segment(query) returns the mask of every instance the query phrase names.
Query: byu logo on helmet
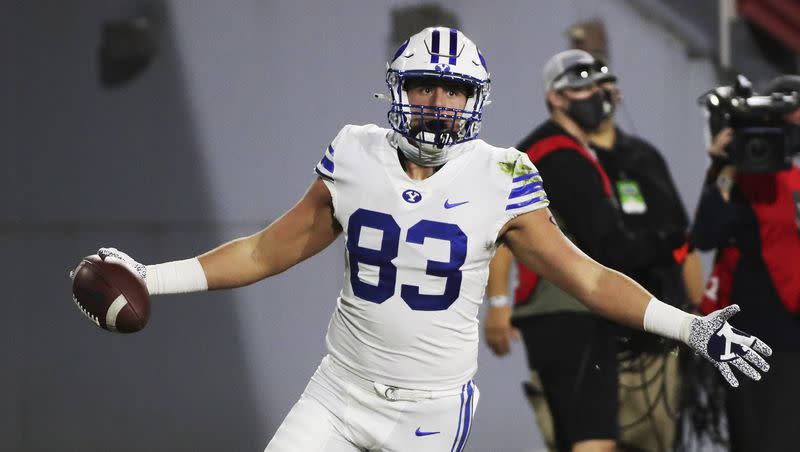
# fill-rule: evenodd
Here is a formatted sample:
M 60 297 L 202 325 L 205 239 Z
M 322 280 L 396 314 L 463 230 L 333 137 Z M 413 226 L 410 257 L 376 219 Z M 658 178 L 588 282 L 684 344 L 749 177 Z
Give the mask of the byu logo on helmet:
M 414 204 L 417 203 L 421 200 L 422 196 L 418 191 L 412 189 L 408 189 L 402 193 L 402 196 L 406 202 Z

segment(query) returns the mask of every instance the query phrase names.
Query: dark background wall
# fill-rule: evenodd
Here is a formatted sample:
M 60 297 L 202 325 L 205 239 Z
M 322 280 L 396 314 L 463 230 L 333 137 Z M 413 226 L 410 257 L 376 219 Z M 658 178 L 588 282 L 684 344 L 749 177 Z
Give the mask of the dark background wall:
M 313 179 L 312 170 L 328 142 L 345 123 L 384 123 L 387 105 L 370 99 L 373 92 L 383 92 L 391 8 L 415 2 L 375 1 L 308 2 L 243 0 L 232 2 L 149 2 L 156 14 L 160 53 L 146 73 L 122 89 L 110 91 L 99 87 L 95 61 L 102 21 L 133 15 L 140 1 L 0 1 L 0 45 L 5 57 L 0 74 L 0 194 L 0 239 L 5 311 L 2 319 L 4 368 L 0 375 L 0 449 L 27 451 L 64 450 L 167 451 L 261 450 L 297 398 L 324 352 L 323 337 L 341 281 L 343 247 L 339 241 L 319 256 L 277 277 L 242 290 L 156 298 L 150 323 L 142 333 L 124 336 L 103 332 L 84 320 L 70 300 L 67 272 L 82 257 L 105 245 L 117 246 L 147 264 L 193 256 L 221 242 L 258 230 L 292 205 Z M 699 93 L 715 85 L 714 70 L 707 61 L 687 58 L 683 43 L 657 25 L 642 18 L 623 0 L 538 2 L 514 0 L 497 7 L 475 0 L 443 3 L 457 14 L 465 31 L 484 50 L 495 86 L 482 136 L 491 143 L 509 147 L 545 117 L 539 70 L 549 56 L 567 47 L 564 30 L 574 22 L 598 16 L 607 22 L 613 67 L 619 76 L 625 104 L 620 123 L 653 141 L 665 154 L 688 208 L 694 208 L 705 163 L 701 116 L 693 101 Z M 477 380 L 483 391 L 469 450 L 530 451 L 542 446 L 530 411 L 519 389 L 527 374 L 521 347 L 509 359 L 497 360 L 482 346 Z

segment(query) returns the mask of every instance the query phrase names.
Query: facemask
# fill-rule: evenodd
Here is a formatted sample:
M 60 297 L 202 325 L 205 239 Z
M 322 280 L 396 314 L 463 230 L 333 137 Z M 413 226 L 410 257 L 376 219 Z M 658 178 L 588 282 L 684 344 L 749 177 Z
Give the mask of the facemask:
M 606 117 L 611 113 L 613 104 L 607 99 L 604 91 L 600 90 L 588 98 L 580 100 L 570 100 L 566 113 L 577 125 L 586 131 L 594 131 Z

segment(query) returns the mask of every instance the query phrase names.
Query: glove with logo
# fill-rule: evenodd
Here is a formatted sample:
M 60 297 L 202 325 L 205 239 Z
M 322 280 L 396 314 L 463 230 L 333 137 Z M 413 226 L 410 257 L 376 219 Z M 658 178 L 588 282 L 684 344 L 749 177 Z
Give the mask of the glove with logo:
M 772 352 L 771 348 L 756 337 L 732 327 L 727 321 L 732 316 L 741 310 L 738 305 L 732 305 L 703 317 L 697 317 L 691 321 L 689 337 L 687 343 L 697 353 L 712 362 L 719 370 L 727 382 L 734 387 L 738 387 L 739 383 L 732 370 L 731 365 L 754 380 L 761 380 L 761 375 L 753 366 L 764 372 L 769 371 L 769 365 L 761 356 L 770 356 Z

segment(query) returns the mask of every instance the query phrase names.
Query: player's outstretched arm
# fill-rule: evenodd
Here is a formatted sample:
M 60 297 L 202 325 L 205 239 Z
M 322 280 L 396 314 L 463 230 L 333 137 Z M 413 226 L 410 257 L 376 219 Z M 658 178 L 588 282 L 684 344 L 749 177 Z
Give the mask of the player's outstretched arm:
M 210 289 L 241 287 L 282 272 L 319 252 L 331 244 L 338 236 L 342 229 L 334 217 L 331 196 L 321 179 L 317 178 L 311 185 L 299 202 L 274 222 L 256 234 L 229 242 L 200 256 L 199 261 L 203 268 Z
M 145 282 L 150 295 L 195 292 L 210 289 L 224 289 L 244 286 L 281 272 L 322 250 L 333 242 L 342 230 L 334 216 L 330 193 L 319 177 L 312 184 L 300 201 L 277 220 L 256 234 L 231 241 L 195 258 L 152 265 L 142 265 L 126 254 L 114 248 L 101 248 L 98 253 L 101 257 L 112 256 L 125 261 Z
M 520 261 L 547 279 L 573 295 L 594 311 L 607 318 L 634 328 L 641 329 L 684 342 L 715 365 L 732 386 L 738 386 L 738 382 L 731 369 L 731 365 L 749 377 L 758 380 L 760 375 L 753 366 L 765 372 L 770 368 L 759 354 L 766 356 L 771 355 L 771 349 L 757 338 L 734 328 L 726 320 L 740 309 L 735 305 L 703 317 L 694 316 L 659 301 L 633 280 L 622 274 L 601 265 L 582 252 L 563 235 L 548 208 L 543 208 L 517 217 L 507 223 L 501 232 L 500 236 Z
M 542 276 L 573 295 L 598 314 L 634 328 L 642 329 L 645 310 L 652 295 L 634 281 L 622 274 L 601 265 L 582 252 L 562 233 L 549 209 L 544 208 L 518 216 L 509 222 L 504 229 L 502 238 L 512 251 L 518 260 Z

